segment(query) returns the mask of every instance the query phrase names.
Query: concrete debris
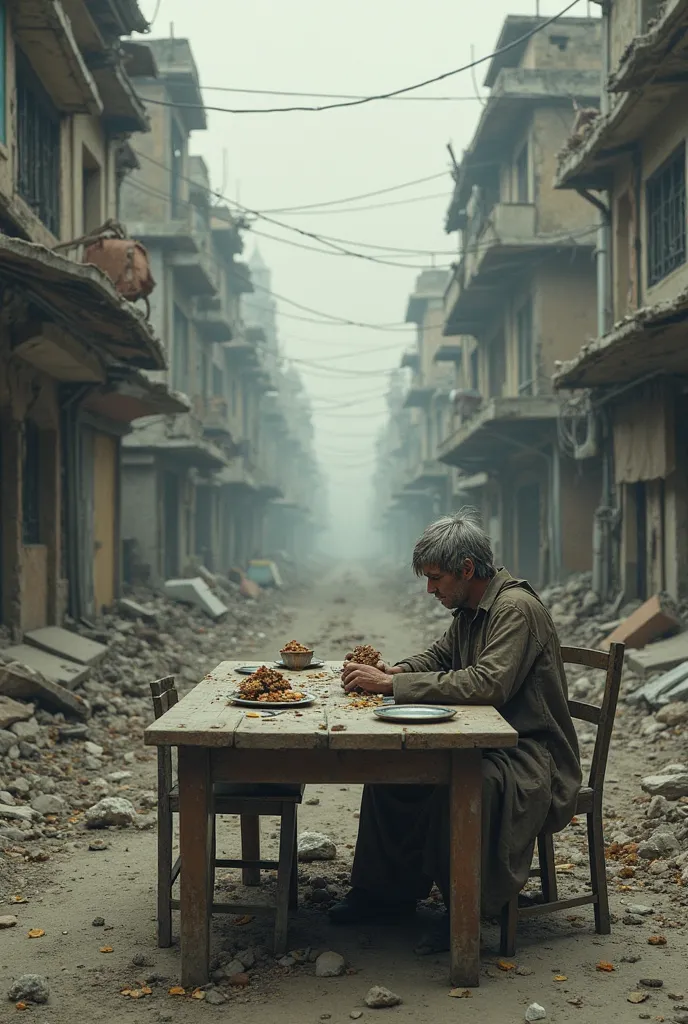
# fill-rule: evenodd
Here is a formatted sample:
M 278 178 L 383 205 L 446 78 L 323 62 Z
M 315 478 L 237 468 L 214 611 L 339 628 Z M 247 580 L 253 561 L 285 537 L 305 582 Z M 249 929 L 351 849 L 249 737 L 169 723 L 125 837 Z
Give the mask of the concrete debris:
M 674 772 L 667 772 L 643 778 L 641 784 L 643 791 L 651 795 L 659 795 L 672 800 L 679 799 L 688 795 L 688 770 Z
M 303 832 L 298 838 L 298 860 L 306 862 L 320 860 L 334 860 L 337 855 L 336 847 L 333 841 L 327 836 L 323 834 L 315 832 Z
M 96 642 L 57 626 L 48 626 L 25 633 L 25 641 L 29 644 L 54 655 L 82 665 L 92 665 L 103 659 L 107 653 L 107 646 Z
M 639 857 L 648 860 L 655 860 L 669 856 L 679 851 L 680 845 L 673 832 L 666 824 L 657 828 L 650 837 L 639 844 L 637 852 Z
M 370 1008 L 389 1008 L 402 1004 L 402 999 L 397 995 L 385 987 L 379 986 L 372 986 L 369 990 L 365 997 L 365 1003 Z
M 0 694 L 0 729 L 6 730 L 16 722 L 24 721 L 32 717 L 35 708 L 30 704 L 21 703 L 3 694 Z
M 343 956 L 335 952 L 328 951 L 321 954 L 317 959 L 315 965 L 315 969 L 316 977 L 323 978 L 337 977 L 343 975 L 346 970 L 346 962 Z
M 48 1002 L 50 993 L 50 989 L 48 983 L 45 978 L 35 974 L 24 974 L 14 981 L 8 992 L 8 999 L 17 1002 L 25 1002 L 39 1004 L 44 1004 Z
M 81 696 L 72 693 L 62 685 L 46 678 L 39 672 L 32 670 L 29 666 L 12 661 L 8 664 L 0 664 L 0 694 L 27 700 L 36 700 L 43 706 L 52 710 L 82 718 L 89 717 L 89 708 Z M 1 651 L 0 655 L 6 655 L 7 651 Z
M 674 727 L 688 723 L 688 701 L 677 701 L 674 703 L 668 704 L 659 711 L 656 716 L 657 721 L 670 727 Z M 688 680 L 686 684 L 688 687 Z
M 545 1019 L 547 1015 L 545 1009 L 539 1004 L 534 1002 L 528 1006 L 525 1012 L 525 1022 L 533 1022 Z
M 7 929 L 17 926 L 18 921 L 17 917 L 14 915 L 2 915 L 0 918 L 0 930 Z
M 667 594 L 663 592 L 654 595 L 638 608 L 604 639 L 601 645 L 603 649 L 608 649 L 610 644 L 614 642 L 624 643 L 627 648 L 643 648 L 650 642 L 676 634 L 683 629 L 676 602 Z
M 630 668 L 640 676 L 645 678 L 659 672 L 666 672 L 688 661 L 688 633 L 681 633 L 674 637 L 652 643 L 641 650 L 631 650 L 626 653 L 626 662 Z
M 128 826 L 136 821 L 136 810 L 129 800 L 122 798 L 105 798 L 86 810 L 85 816 L 87 828 L 102 828 L 110 826 Z
M 674 668 L 640 687 L 629 699 L 630 703 L 646 702 L 650 707 L 658 707 L 672 699 L 671 695 L 676 688 L 680 688 L 680 684 L 684 682 L 688 685 L 688 661 L 685 661 Z M 679 696 L 673 699 L 681 699 Z
M 5 649 L 2 653 L 4 658 L 9 662 L 17 662 L 28 669 L 38 673 L 49 681 L 71 690 L 90 675 L 90 666 L 82 665 L 27 644 L 22 644 Z
M 205 612 L 211 619 L 216 620 L 226 615 L 229 609 L 216 596 L 205 581 L 199 577 L 189 579 L 175 579 L 166 581 L 164 585 L 165 593 L 172 599 L 185 604 L 191 604 Z
M 15 820 L 27 822 L 31 822 L 36 813 L 30 807 L 13 805 L 0 804 L 0 818 L 5 818 L 11 820 Z
M 117 607 L 119 612 L 123 617 L 141 621 L 150 624 L 155 624 L 157 620 L 156 611 L 140 603 L 127 598 L 119 599 Z

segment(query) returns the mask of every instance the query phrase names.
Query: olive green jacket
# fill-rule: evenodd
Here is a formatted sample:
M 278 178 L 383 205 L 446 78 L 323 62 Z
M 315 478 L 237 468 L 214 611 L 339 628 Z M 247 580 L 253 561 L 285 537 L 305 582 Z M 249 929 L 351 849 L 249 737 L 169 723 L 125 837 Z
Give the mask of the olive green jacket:
M 556 629 L 547 610 L 527 582 L 513 578 L 505 569 L 500 569 L 490 582 L 476 610 L 459 609 L 443 637 L 418 656 L 407 658 L 398 664 L 405 670 L 394 676 L 394 695 L 396 703 L 492 704 L 519 734 L 519 747 L 525 746 L 535 753 L 551 790 L 551 802 L 547 825 L 553 832 L 563 828 L 572 818 L 581 781 L 581 772 L 577 738 L 567 701 L 567 682 Z

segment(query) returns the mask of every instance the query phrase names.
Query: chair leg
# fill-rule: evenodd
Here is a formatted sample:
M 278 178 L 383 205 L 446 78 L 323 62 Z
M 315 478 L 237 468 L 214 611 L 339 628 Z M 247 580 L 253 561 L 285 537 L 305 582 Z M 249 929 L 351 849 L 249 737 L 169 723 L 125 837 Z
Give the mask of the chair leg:
M 503 907 L 501 916 L 500 929 L 500 955 L 507 957 L 512 957 L 515 955 L 516 943 L 516 933 L 518 917 L 518 896 L 515 896 Z
M 594 906 L 596 933 L 605 935 L 611 933 L 611 923 L 609 905 L 602 819 L 600 809 L 597 809 L 587 816 L 588 843 L 592 890 L 597 897 L 597 901 Z
M 211 851 L 209 877 L 209 903 L 211 907 L 214 899 L 216 872 L 217 848 L 217 816 L 213 811 L 211 842 Z
M 164 800 L 159 803 L 158 818 L 158 849 L 157 853 L 158 867 L 157 916 L 157 939 L 159 947 L 166 948 L 172 945 L 172 915 L 170 903 L 171 899 L 173 855 L 173 817 L 168 805 Z
M 242 860 L 260 861 L 260 818 L 256 815 L 241 815 L 241 834 Z M 246 886 L 260 886 L 260 867 L 256 864 L 242 868 L 242 884 Z
M 298 910 L 298 862 L 297 839 L 297 810 L 295 805 L 294 811 L 293 847 L 292 854 L 292 859 L 290 879 L 289 910 L 294 911 Z
M 543 899 L 545 903 L 556 902 L 558 897 L 556 873 L 555 867 L 553 835 L 549 833 L 541 833 L 537 838 L 538 853 Z
M 282 807 L 278 866 L 274 950 L 276 955 L 285 954 L 287 947 L 288 918 L 293 865 L 296 810 L 295 804 L 285 803 Z

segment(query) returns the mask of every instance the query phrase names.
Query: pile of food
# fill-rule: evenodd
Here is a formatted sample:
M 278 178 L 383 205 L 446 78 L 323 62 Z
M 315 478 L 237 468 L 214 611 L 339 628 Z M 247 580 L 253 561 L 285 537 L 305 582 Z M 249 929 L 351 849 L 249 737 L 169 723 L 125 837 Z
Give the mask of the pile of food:
M 381 653 L 369 645 L 359 645 L 354 648 L 349 660 L 355 663 L 369 665 L 376 667 L 382 659 Z
M 290 702 L 304 699 L 303 692 L 293 691 L 289 682 L 280 672 L 263 665 L 239 684 L 239 695 L 245 699 L 268 703 Z
M 291 640 L 281 648 L 280 653 L 312 653 L 312 649 L 295 640 Z

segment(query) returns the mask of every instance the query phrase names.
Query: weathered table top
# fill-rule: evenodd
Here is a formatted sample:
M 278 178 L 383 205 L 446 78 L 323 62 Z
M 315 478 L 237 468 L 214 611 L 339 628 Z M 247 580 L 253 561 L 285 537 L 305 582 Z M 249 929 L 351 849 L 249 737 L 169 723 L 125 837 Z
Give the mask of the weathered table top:
M 374 716 L 372 707 L 354 708 L 355 699 L 342 692 L 340 677 L 342 662 L 327 662 L 322 669 L 283 673 L 292 683 L 295 689 L 315 694 L 316 701 L 308 707 L 284 709 L 276 716 L 255 717 L 252 710 L 232 704 L 230 700 L 244 677 L 235 671 L 243 663 L 226 661 L 221 663 L 171 709 L 145 730 L 145 743 L 151 745 L 182 745 L 221 748 L 278 750 L 309 749 L 360 750 L 449 749 L 503 747 L 516 745 L 518 735 L 494 707 L 486 706 L 460 706 L 453 720 L 430 725 L 396 724 L 381 721 Z

